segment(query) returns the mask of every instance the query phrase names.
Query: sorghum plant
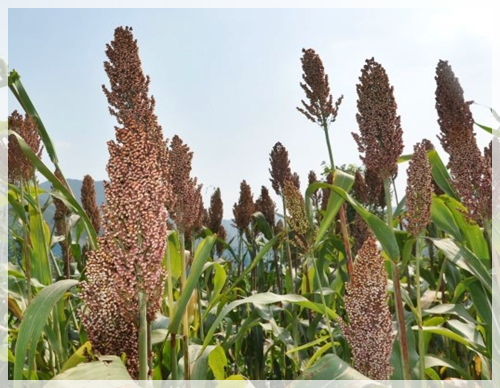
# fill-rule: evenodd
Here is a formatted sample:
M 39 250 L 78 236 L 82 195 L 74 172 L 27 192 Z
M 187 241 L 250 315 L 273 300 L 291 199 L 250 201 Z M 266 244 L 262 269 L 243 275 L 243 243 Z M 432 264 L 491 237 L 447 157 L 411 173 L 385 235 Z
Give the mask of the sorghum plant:
M 345 306 L 349 322 L 345 323 L 340 317 L 338 321 L 351 349 L 355 368 L 372 379 L 381 380 L 389 380 L 392 370 L 389 361 L 391 355 L 394 338 L 391 314 L 387 303 L 389 298 L 387 293 L 388 277 L 384 265 L 384 261 L 378 249 L 375 238 L 369 237 L 365 242 L 358 254 L 354 266 L 354 271 L 350 280 L 346 285 Z
M 406 192 L 406 217 L 408 222 L 407 229 L 410 234 L 416 239 L 415 265 L 417 314 L 419 355 L 420 359 L 419 367 L 420 371 L 420 379 L 426 380 L 425 369 L 425 354 L 421 299 L 421 283 L 420 274 L 421 260 L 420 256 L 421 252 L 421 246 L 423 238 L 422 234 L 430 222 L 431 218 L 431 210 L 433 189 L 432 182 L 431 167 L 428 160 L 426 146 L 424 142 L 415 145 L 414 149 L 414 153 L 409 165 Z
M 106 54 L 109 59 L 105 64 L 105 69 L 110 81 L 111 90 L 103 87 L 110 106 L 110 111 L 117 119 L 119 125 L 115 129 L 116 141 L 108 142 L 110 157 L 107 167 L 109 181 L 105 183 L 106 203 L 103 207 L 103 234 L 96 250 L 89 253 L 86 270 L 87 280 L 81 284 L 82 294 L 86 307 L 80 317 L 95 351 L 102 354 L 126 355 L 126 364 L 131 376 L 145 378 L 143 364 L 139 375 L 139 350 L 140 294 L 145 295 L 148 323 L 154 319 L 161 304 L 165 274 L 162 263 L 165 250 L 167 214 L 165 207 L 170 188 L 164 178 L 166 168 L 166 144 L 154 113 L 154 100 L 148 96 L 149 79 L 143 75 L 137 44 L 133 37 L 131 28 L 116 28 L 114 39 L 107 47 Z
M 491 186 L 492 174 L 491 163 L 483 157 L 479 149 L 473 129 L 474 122 L 470 108 L 471 102 L 465 101 L 462 88 L 450 65 L 445 61 L 440 60 L 437 66 L 435 79 L 437 84 L 436 95 L 436 107 L 439 117 L 438 121 L 441 131 L 439 138 L 444 149 L 450 156 L 448 166 L 452 175 L 455 189 L 467 208 L 470 219 L 481 223 L 491 220 Z
M 84 209 L 89 217 L 94 228 L 97 234 L 100 232 L 101 226 L 101 220 L 99 208 L 96 201 L 96 197 L 95 186 L 93 178 L 89 175 L 85 175 L 83 181 L 81 191 L 81 197 L 82 205 Z

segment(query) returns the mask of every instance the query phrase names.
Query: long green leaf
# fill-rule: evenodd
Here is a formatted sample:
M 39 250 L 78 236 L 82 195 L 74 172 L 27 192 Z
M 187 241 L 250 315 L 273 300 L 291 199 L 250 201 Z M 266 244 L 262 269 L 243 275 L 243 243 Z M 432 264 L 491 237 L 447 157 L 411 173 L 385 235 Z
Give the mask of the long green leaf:
M 338 187 L 348 193 L 354 182 L 354 177 L 340 170 L 336 170 L 334 175 L 333 186 L 326 183 L 319 182 L 311 184 L 306 191 L 305 197 L 306 205 L 306 214 L 312 230 L 314 229 L 311 202 L 311 196 L 314 191 L 321 188 L 327 188 Z M 343 197 L 333 193 L 330 196 L 326 212 L 322 220 L 315 238 L 315 245 L 318 245 L 321 241 L 334 220 L 336 215 L 344 201 Z
M 436 247 L 442 251 L 449 260 L 459 267 L 476 276 L 483 286 L 491 293 L 492 291 L 492 276 L 488 270 L 476 256 L 470 250 L 465 247 L 460 247 L 451 239 L 446 238 L 444 239 L 430 239 Z
M 36 123 L 42 141 L 51 161 L 58 167 L 58 160 L 55 148 L 51 139 L 38 113 L 26 91 L 21 81 L 19 73 L 14 70 L 12 70 L 9 75 L 9 87 L 12 92 L 25 111 Z
M 431 172 L 433 177 L 435 181 L 442 190 L 448 195 L 453 198 L 458 199 L 458 198 L 451 184 L 451 178 L 445 166 L 436 150 L 432 150 L 428 152 L 428 158 L 432 168 Z
M 468 372 L 456 363 L 450 360 L 445 358 L 441 355 L 438 357 L 430 355 L 425 357 L 425 368 L 431 368 L 439 366 L 443 366 L 455 370 L 461 374 L 461 376 L 467 380 L 472 380 L 472 378 Z
M 302 296 L 293 294 L 279 295 L 269 292 L 261 293 L 249 296 L 249 297 L 234 301 L 223 308 L 213 323 L 206 335 L 202 350 L 202 351 L 207 347 L 211 340 L 220 323 L 225 317 L 227 314 L 240 305 L 250 303 L 264 305 L 280 302 L 289 302 L 322 314 L 327 314 L 332 319 L 337 319 L 337 314 L 332 309 L 326 308 L 320 304 L 314 303 Z
M 179 327 L 181 322 L 182 316 L 192 294 L 198 283 L 199 278 L 203 272 L 204 266 L 210 256 L 211 251 L 216 241 L 216 234 L 205 238 L 199 245 L 195 255 L 189 276 L 187 279 L 185 287 L 180 298 L 177 302 L 175 309 L 175 311 L 169 326 L 169 332 L 174 333 L 178 333 Z
M 87 380 L 132 380 L 124 364 L 118 356 L 101 356 L 98 361 L 87 363 L 81 363 L 74 367 L 58 375 L 43 388 L 51 388 L 62 387 L 61 383 L 57 382 L 60 380 L 68 380 L 83 381 L 82 383 L 74 382 L 71 383 L 71 387 L 80 388 L 89 387 Z
M 306 380 L 370 380 L 370 379 L 356 370 L 336 355 L 332 354 L 327 354 L 319 359 L 315 364 L 305 370 L 301 376 L 297 380 L 301 381 Z M 293 382 L 290 387 L 300 387 L 303 383 Z
M 446 205 L 443 199 L 434 195 L 433 196 L 432 200 L 431 213 L 431 218 L 437 227 L 444 231 L 461 242 L 463 238 L 460 230 L 450 209 Z
M 377 238 L 390 259 L 394 262 L 398 262 L 400 257 L 400 253 L 398 244 L 393 230 L 387 226 L 387 224 L 379 218 L 367 210 L 350 195 L 340 188 L 330 185 L 325 185 L 327 186 L 337 193 L 350 204 L 369 226 Z
M 23 152 L 30 160 L 37 170 L 49 180 L 55 189 L 59 190 L 64 196 L 66 205 L 72 209 L 76 213 L 80 216 L 84 223 L 93 249 L 97 249 L 97 235 L 87 214 L 72 194 L 47 167 L 20 136 L 15 132 L 9 130 L 9 135 L 15 135 Z
M 70 288 L 78 284 L 78 281 L 69 279 L 59 281 L 41 290 L 26 310 L 23 320 L 20 326 L 18 338 L 15 349 L 15 353 L 16 361 L 14 367 L 14 380 L 21 380 L 23 376 L 23 370 L 27 353 L 29 350 L 28 365 L 31 366 L 35 355 L 36 345 L 39 339 L 48 317 L 54 306 Z

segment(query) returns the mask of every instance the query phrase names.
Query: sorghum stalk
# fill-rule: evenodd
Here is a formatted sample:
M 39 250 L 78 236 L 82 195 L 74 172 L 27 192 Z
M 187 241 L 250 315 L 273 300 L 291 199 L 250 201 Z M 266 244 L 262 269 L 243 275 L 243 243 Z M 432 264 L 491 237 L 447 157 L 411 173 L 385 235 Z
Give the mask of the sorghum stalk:
M 31 263 L 28 244 L 29 240 L 29 234 L 28 225 L 23 221 L 23 232 L 24 234 L 23 243 L 25 262 L 25 272 L 27 285 L 28 297 L 28 305 L 30 304 L 32 299 L 31 274 Z M 20 190 L 21 197 L 20 199 L 21 205 L 24 209 L 24 183 L 22 175 L 20 176 Z M 27 218 L 29 221 L 29 212 Z
M 183 351 L 184 353 L 184 380 L 190 380 L 189 355 L 188 347 L 189 331 L 189 322 L 188 311 L 186 308 L 183 313 L 182 320 Z M 185 240 L 184 231 L 180 229 L 179 234 L 180 249 L 181 257 L 181 288 L 182 292 L 184 292 L 186 284 L 187 265 L 185 257 Z
M 426 379 L 425 374 L 425 349 L 424 342 L 423 323 L 422 316 L 421 295 L 420 272 L 420 262 L 421 248 L 423 237 L 422 235 L 418 235 L 416 242 L 416 253 L 415 257 L 416 263 L 415 269 L 416 285 L 417 311 L 418 337 L 419 364 L 420 377 L 421 381 Z
M 148 341 L 148 335 L 147 312 L 147 305 L 144 292 L 140 291 L 138 296 L 139 298 L 140 322 L 139 323 L 139 380 L 147 380 L 148 374 L 148 354 L 149 350 Z
M 417 299 L 417 308 L 418 338 L 420 379 L 425 381 L 425 362 L 424 335 L 422 327 L 421 286 L 420 267 L 423 238 L 426 228 L 430 223 L 431 219 L 432 193 L 433 193 L 431 167 L 427 155 L 426 143 L 422 142 L 415 145 L 414 149 L 414 153 L 408 169 L 408 178 L 406 192 L 406 204 L 408 225 L 407 230 L 416 240 L 416 252 L 415 256 L 416 264 L 416 272 L 415 276 Z
M 338 99 L 334 107 L 332 95 L 330 93 L 328 77 L 325 73 L 321 58 L 311 49 L 303 50 L 304 55 L 301 59 L 304 74 L 302 76 L 305 83 L 300 84 L 305 93 L 309 103 L 302 101 L 304 108 L 296 108 L 310 120 L 318 124 L 324 131 L 330 161 L 331 171 L 335 174 L 336 168 L 329 136 L 329 125 L 335 121 L 338 113 L 338 109 L 342 101 L 343 95 Z M 340 217 L 342 238 L 346 254 L 347 266 L 349 276 L 352 276 L 352 257 L 349 239 L 345 206 L 344 203 L 340 208 Z
M 405 380 L 411 380 L 411 374 L 409 354 L 407 339 L 405 319 L 404 318 L 404 309 L 402 299 L 400 280 L 400 274 L 397 263 L 392 263 L 394 293 L 396 310 L 399 333 L 400 347 L 403 364 L 403 373 Z M 383 179 L 385 195 L 386 196 L 387 222 L 388 225 L 392 230 L 393 226 L 393 217 L 391 196 L 390 189 L 390 183 L 388 178 Z

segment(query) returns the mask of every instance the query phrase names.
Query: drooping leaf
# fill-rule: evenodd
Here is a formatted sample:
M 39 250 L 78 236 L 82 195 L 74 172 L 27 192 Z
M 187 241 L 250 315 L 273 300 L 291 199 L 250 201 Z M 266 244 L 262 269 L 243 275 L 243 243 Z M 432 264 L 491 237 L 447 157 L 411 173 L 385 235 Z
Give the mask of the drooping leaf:
M 26 356 L 28 353 L 28 366 L 32 365 L 35 356 L 36 344 L 39 339 L 48 317 L 54 306 L 70 288 L 76 285 L 79 281 L 68 279 L 62 280 L 42 289 L 32 301 L 26 310 L 23 321 L 21 323 L 15 349 L 15 354 L 16 360 L 14 368 L 14 379 L 18 381 L 22 379 Z
M 73 380 L 82 381 L 82 383 L 74 382 L 71 383 L 71 387 L 80 388 L 86 388 L 89 386 L 87 380 L 133 380 L 119 356 L 101 356 L 98 361 L 87 363 L 81 363 L 74 367 L 69 369 L 53 378 L 44 388 L 53 388 L 66 387 L 67 382 L 60 382 L 58 381 Z

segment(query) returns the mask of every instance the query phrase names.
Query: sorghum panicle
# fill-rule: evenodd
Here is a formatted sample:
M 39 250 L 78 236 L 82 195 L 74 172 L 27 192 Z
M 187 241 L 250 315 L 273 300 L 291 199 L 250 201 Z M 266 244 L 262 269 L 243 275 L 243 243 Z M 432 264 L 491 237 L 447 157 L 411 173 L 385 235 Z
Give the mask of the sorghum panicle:
M 83 181 L 81 191 L 81 197 L 82 205 L 85 211 L 89 217 L 92 224 L 97 234 L 100 232 L 101 225 L 101 221 L 99 208 L 96 201 L 96 195 L 95 186 L 93 178 L 89 175 L 85 175 Z
M 28 158 L 24 154 L 17 140 L 13 134 L 8 137 L 8 182 L 12 184 L 19 184 L 21 178 L 26 181 L 34 178 L 34 167 Z M 8 118 L 8 128 L 20 135 L 27 144 L 36 155 L 41 158 L 43 148 L 41 144 L 40 136 L 35 123 L 27 114 L 23 117 L 16 109 Z
M 233 207 L 233 213 L 234 217 L 233 221 L 235 226 L 239 231 L 240 233 L 246 230 L 250 223 L 252 215 L 255 211 L 255 207 L 253 199 L 253 195 L 251 191 L 251 187 L 243 180 L 240 185 L 240 195 L 238 203 L 235 203 Z
M 302 249 L 306 250 L 308 247 L 307 237 L 309 226 L 306 215 L 304 199 L 300 191 L 292 181 L 285 181 L 283 194 L 284 192 L 286 207 L 289 215 L 288 220 L 292 229 L 295 233 L 297 243 Z
M 89 252 L 86 270 L 87 280 L 81 284 L 85 308 L 82 312 L 82 322 L 95 351 L 100 354 L 125 355 L 127 368 L 133 377 L 138 377 L 138 360 L 139 292 L 146 294 L 148 323 L 153 321 L 161 304 L 165 274 L 162 264 L 167 233 L 167 215 L 165 204 L 170 194 L 170 188 L 164 174 L 168 169 L 166 153 L 166 146 L 161 129 L 154 114 L 154 100 L 148 97 L 149 78 L 143 75 L 136 42 L 133 38 L 131 28 L 118 27 L 115 31 L 114 39 L 107 47 L 106 53 L 109 59 L 104 66 L 110 80 L 111 91 L 103 87 L 109 103 L 111 112 L 117 119 L 119 126 L 115 127 L 116 141 L 107 142 L 110 156 L 107 166 L 109 181 L 104 183 L 106 203 L 103 207 L 103 235 L 99 237 L 97 250 Z
M 407 229 L 409 233 L 416 237 L 423 232 L 430 222 L 431 216 L 432 195 L 433 191 L 432 182 L 431 167 L 427 157 L 427 151 L 424 143 L 417 143 L 414 147 L 414 151 L 413 156 L 409 163 L 407 185 L 406 190 L 406 217 L 408 222 Z
M 468 210 L 468 215 L 471 220 L 481 222 L 485 219 L 491 219 L 491 204 L 492 172 L 491 164 L 484 158 L 478 146 L 473 128 L 474 122 L 470 108 L 471 102 L 466 102 L 463 95 L 463 90 L 449 63 L 441 60 L 438 64 L 435 77 L 437 85 L 436 94 L 436 107 L 439 117 L 438 121 L 442 134 L 438 137 L 444 149 L 450 155 L 448 166 L 450 170 L 455 188 Z
M 213 233 L 217 233 L 222 222 L 223 216 L 223 203 L 221 197 L 221 193 L 220 188 L 217 188 L 211 196 L 210 207 L 208 211 L 208 222 L 207 226 Z
M 285 181 L 294 179 L 290 167 L 290 163 L 289 159 L 288 152 L 284 146 L 279 142 L 274 145 L 274 146 L 270 154 L 270 158 L 271 168 L 269 171 L 271 175 L 270 180 L 273 188 L 277 195 L 282 195 L 282 193 Z
M 269 191 L 265 186 L 261 186 L 261 192 L 260 197 L 256 200 L 255 205 L 255 211 L 261 212 L 264 216 L 270 227 L 274 227 L 275 219 L 276 206 L 274 202 L 270 196 Z
M 369 237 L 358 253 L 354 266 L 354 271 L 349 283 L 346 284 L 346 294 L 344 300 L 349 323 L 345 323 L 340 317 L 338 321 L 351 349 L 355 368 L 369 378 L 377 380 L 388 380 L 393 370 L 389 363 L 395 336 L 392 329 L 392 320 L 390 311 L 387 304 L 389 297 L 387 292 L 388 276 L 384 266 L 384 261 L 378 249 L 375 238 Z
M 330 90 L 328 76 L 325 72 L 322 61 L 318 54 L 312 49 L 303 49 L 303 56 L 301 59 L 303 72 L 302 76 L 304 83 L 299 83 L 306 95 L 308 102 L 307 104 L 304 100 L 300 101 L 305 109 L 297 107 L 297 110 L 306 116 L 311 121 L 318 124 L 324 128 L 327 128 L 328 124 L 335 121 L 343 96 L 338 99 L 334 107 L 332 96 Z
M 364 154 L 361 158 L 367 168 L 376 172 L 383 179 L 395 176 L 397 172 L 397 161 L 403 150 L 402 132 L 400 118 L 397 114 L 397 106 L 394 96 L 394 89 L 389 83 L 389 79 L 385 69 L 372 58 L 367 60 L 361 72 L 360 82 L 357 86 L 358 102 L 357 100 L 358 113 L 356 117 L 359 126 L 360 134 L 353 133 L 354 138 L 358 145 L 359 152 Z

